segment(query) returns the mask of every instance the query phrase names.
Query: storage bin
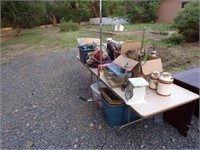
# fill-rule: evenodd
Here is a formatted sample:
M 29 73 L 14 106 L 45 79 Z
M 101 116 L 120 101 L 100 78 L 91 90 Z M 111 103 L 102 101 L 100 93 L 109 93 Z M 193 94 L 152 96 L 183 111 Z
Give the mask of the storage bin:
M 102 106 L 103 110 L 102 108 L 103 115 L 106 119 L 109 125 L 111 126 L 115 126 L 125 124 L 126 122 L 125 118 L 126 104 L 121 104 L 113 105 L 109 104 L 106 100 L 102 99 Z
M 124 102 L 119 99 L 112 91 L 105 87 L 103 88 L 99 88 L 99 89 L 101 93 L 101 94 L 106 101 L 110 104 L 123 104 Z
M 81 62 L 85 64 L 86 62 L 87 52 L 92 51 L 94 51 L 94 47 L 91 45 L 83 45 L 78 47 L 79 49 L 79 54 Z
M 106 119 L 109 125 L 111 126 L 115 126 L 122 125 L 128 123 L 128 107 L 125 103 L 121 104 L 115 104 L 113 105 L 108 103 L 106 100 L 102 99 L 102 109 L 103 115 Z M 133 121 L 139 119 L 139 118 L 136 113 L 132 110 L 130 112 L 130 121 Z
M 94 98 L 95 103 L 97 103 L 101 108 L 102 106 L 102 100 L 101 91 L 100 93 L 99 88 L 102 88 L 107 87 L 101 82 L 97 83 L 94 83 L 90 86 L 92 90 L 93 100 Z

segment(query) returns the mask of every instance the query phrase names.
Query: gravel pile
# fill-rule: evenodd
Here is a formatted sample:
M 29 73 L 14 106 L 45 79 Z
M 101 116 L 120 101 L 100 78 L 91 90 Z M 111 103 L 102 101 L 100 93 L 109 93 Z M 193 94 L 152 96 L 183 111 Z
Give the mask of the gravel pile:
M 1 66 L 1 149 L 15 150 L 32 149 L 120 149 L 199 149 L 199 119 L 193 116 L 189 134 L 187 137 L 182 136 L 176 129 L 162 120 L 162 115 L 158 115 L 128 126 L 119 131 L 119 127 L 110 127 L 103 116 L 101 110 L 95 102 L 86 102 L 79 99 L 80 96 L 89 99 L 92 95 L 90 87 L 91 83 L 90 72 L 75 58 L 78 53 L 78 49 L 72 49 L 72 50 L 49 52 L 42 55 L 35 55 L 26 53 L 12 61 L 8 64 Z

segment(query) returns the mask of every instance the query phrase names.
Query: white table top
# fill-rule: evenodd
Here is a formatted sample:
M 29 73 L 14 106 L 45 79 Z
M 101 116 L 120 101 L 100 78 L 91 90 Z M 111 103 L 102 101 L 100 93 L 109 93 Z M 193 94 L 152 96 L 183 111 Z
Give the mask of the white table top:
M 125 101 L 127 105 L 128 105 L 136 111 L 141 117 L 146 118 L 166 111 L 185 104 L 193 101 L 199 98 L 199 95 L 198 95 L 183 88 L 177 85 L 173 84 L 173 88 L 170 96 L 161 96 L 157 94 L 155 90 L 151 90 L 148 86 L 146 89 L 146 95 L 145 97 L 146 103 L 130 104 L 126 99 L 124 93 L 121 89 L 122 88 L 112 88 L 109 84 L 106 78 L 104 76 L 102 71 L 100 74 L 100 75 L 99 79 L 105 84 L 115 93 L 123 100 Z M 95 68 L 90 68 L 86 66 L 89 70 L 97 76 L 97 69 Z

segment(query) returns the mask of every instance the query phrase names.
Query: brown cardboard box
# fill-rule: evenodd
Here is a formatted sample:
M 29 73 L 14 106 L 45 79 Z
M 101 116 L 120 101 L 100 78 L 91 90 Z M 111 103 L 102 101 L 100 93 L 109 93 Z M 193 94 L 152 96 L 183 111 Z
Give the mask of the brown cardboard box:
M 141 76 L 144 77 L 150 74 L 154 71 L 158 71 L 159 72 L 163 71 L 162 63 L 160 58 L 156 57 L 148 56 L 147 62 L 146 60 L 145 62 L 143 61 L 142 60 L 141 65 L 139 65 L 139 62 L 135 60 L 125 57 L 127 56 L 120 55 L 120 56 L 116 58 L 113 62 L 113 63 L 117 64 L 122 67 L 128 70 L 128 71 L 132 71 L 133 73 L 133 77 L 137 77 Z
M 133 77 L 137 77 L 140 76 L 145 77 L 150 74 L 154 71 L 159 71 L 159 72 L 163 71 L 162 63 L 160 58 L 151 56 L 148 56 L 147 61 L 142 61 L 140 65 L 139 66 L 139 62 L 133 59 L 127 58 L 125 55 L 125 53 L 129 50 L 139 50 L 140 46 L 141 46 L 140 42 L 129 41 L 122 44 L 122 46 L 121 55 L 116 58 L 113 62 L 113 63 L 117 64 L 122 67 L 129 71 L 132 71 L 133 73 Z
M 96 43 L 98 46 L 100 43 L 100 39 L 98 38 L 77 38 L 77 41 L 79 46 L 86 45 L 93 45 L 93 43 Z

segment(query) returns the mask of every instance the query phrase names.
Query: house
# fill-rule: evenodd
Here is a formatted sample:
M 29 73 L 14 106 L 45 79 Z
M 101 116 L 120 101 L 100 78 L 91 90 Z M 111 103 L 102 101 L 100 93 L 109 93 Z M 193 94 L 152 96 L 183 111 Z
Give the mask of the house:
M 161 23 L 173 23 L 173 20 L 176 16 L 179 11 L 184 8 L 184 6 L 189 2 L 193 0 L 162 0 L 158 10 L 157 12 L 157 16 L 158 18 L 156 22 Z

